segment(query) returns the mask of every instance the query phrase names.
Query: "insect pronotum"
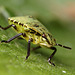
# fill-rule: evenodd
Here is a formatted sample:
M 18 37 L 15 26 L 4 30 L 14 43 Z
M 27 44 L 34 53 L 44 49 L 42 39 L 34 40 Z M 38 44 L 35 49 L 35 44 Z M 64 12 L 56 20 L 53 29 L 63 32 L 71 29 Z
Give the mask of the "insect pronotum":
M 49 63 L 55 66 L 55 64 L 51 62 L 51 60 L 55 54 L 57 50 L 54 46 L 57 46 L 55 45 L 60 46 L 68 49 L 72 49 L 70 47 L 64 46 L 60 44 L 57 44 L 55 39 L 53 38 L 51 33 L 47 30 L 43 24 L 42 24 L 36 19 L 32 16 L 26 16 L 22 17 L 12 17 L 8 18 L 9 26 L 5 27 L 0 26 L 1 29 L 6 30 L 10 28 L 11 27 L 18 32 L 18 34 L 11 38 L 7 40 L 2 40 L 1 43 L 4 43 L 2 42 L 7 43 L 8 43 L 15 39 L 16 38 L 20 36 L 24 39 L 26 39 L 27 43 L 28 41 L 28 46 L 26 59 L 28 59 L 28 58 L 30 54 L 30 43 L 32 42 L 34 44 L 39 45 L 36 47 L 32 49 L 35 50 L 42 47 L 46 47 L 50 49 L 54 50 L 54 51 L 50 56 L 48 60 Z

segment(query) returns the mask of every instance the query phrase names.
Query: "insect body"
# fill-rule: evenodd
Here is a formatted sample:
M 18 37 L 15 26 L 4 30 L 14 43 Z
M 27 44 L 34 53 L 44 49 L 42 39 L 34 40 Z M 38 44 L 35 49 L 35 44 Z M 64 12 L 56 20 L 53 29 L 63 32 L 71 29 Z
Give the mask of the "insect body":
M 53 46 L 57 45 L 68 49 L 72 49 L 70 47 L 62 46 L 61 44 L 57 44 L 55 39 L 53 38 L 51 33 L 45 28 L 43 24 L 42 24 L 36 19 L 32 16 L 25 16 L 23 17 L 12 17 L 8 18 L 9 26 L 5 27 L 5 28 L 1 26 L 0 27 L 1 29 L 5 30 L 11 27 L 19 33 L 15 36 L 6 41 L 7 40 L 2 40 L 1 43 L 3 42 L 8 43 L 14 39 L 20 36 L 24 39 L 26 39 L 27 43 L 28 41 L 28 46 L 26 59 L 29 57 L 30 53 L 30 45 L 31 41 L 33 44 L 37 44 L 39 46 L 37 47 L 32 49 L 34 50 L 38 48 L 45 47 L 49 48 L 55 51 L 51 54 L 51 55 L 48 60 L 48 62 L 55 66 L 55 64 L 51 62 L 52 57 L 53 57 L 56 52 L 56 48 Z
M 31 16 L 26 16 L 24 17 L 19 17 L 21 18 L 17 17 L 13 17 L 8 19 L 10 25 L 14 24 L 13 25 L 15 30 L 19 33 L 24 33 L 24 36 L 20 36 L 23 38 L 27 40 L 28 41 L 31 37 L 33 41 L 32 42 L 33 44 L 37 44 L 41 46 L 51 47 L 55 45 L 56 43 L 54 39 L 53 40 L 52 36 L 44 26 L 37 20 Z

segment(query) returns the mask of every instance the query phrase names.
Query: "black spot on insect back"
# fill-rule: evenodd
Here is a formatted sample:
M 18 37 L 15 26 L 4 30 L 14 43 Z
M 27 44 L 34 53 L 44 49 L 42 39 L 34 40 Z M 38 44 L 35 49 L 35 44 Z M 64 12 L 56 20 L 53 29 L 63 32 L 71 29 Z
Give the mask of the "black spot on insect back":
M 16 26 L 14 25 L 13 24 L 13 28 L 18 31 Z
M 36 31 L 30 28 L 28 29 L 30 29 L 30 33 L 34 33 L 32 34 L 36 33 Z
M 21 24 L 20 22 L 19 25 L 23 26 L 22 22 Z
M 37 24 L 32 25 L 35 27 L 39 27 L 39 25 Z
M 12 22 L 13 22 L 13 20 L 9 20 Z
M 26 35 L 27 34 L 23 33 L 23 37 L 26 37 Z
M 36 33 L 36 31 L 30 28 L 28 28 L 32 31 L 35 31 Z
M 29 30 L 25 30 L 26 33 L 27 31 L 27 33 L 31 31 Z
M 35 20 L 37 19 L 32 16 L 29 16 L 29 18 L 33 18 L 31 19 Z
M 14 23 L 18 24 L 17 20 L 16 22 L 15 20 Z
M 28 22 L 26 22 L 26 24 L 31 24 Z
M 30 33 L 34 34 L 36 32 L 32 31 Z
M 39 30 L 42 31 L 42 29 Z
M 13 20 L 11 19 L 7 19 L 11 22 L 13 22 Z
M 49 40 L 48 40 L 46 35 L 44 34 L 41 36 L 46 39 L 47 43 L 50 44 Z
M 22 25 L 26 28 L 28 27 L 26 25 Z
M 50 34 L 47 35 L 50 37 Z
M 41 29 L 46 30 L 44 28 Z
M 36 34 L 37 36 L 41 36 L 41 34 L 37 32 Z
M 52 35 L 48 34 L 48 35 L 52 41 Z

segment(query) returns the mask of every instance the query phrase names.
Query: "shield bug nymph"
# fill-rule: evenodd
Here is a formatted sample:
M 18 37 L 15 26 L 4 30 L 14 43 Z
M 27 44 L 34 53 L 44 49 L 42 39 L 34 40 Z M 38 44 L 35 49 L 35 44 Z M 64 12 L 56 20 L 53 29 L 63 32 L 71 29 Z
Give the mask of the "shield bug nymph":
M 1 43 L 4 43 L 2 42 L 7 43 L 8 43 L 15 39 L 16 38 L 20 36 L 24 39 L 26 39 L 27 43 L 28 41 L 28 46 L 26 59 L 28 59 L 28 58 L 30 54 L 30 43 L 32 42 L 34 44 L 38 45 L 38 47 L 32 49 L 35 50 L 39 48 L 44 47 L 54 50 L 54 51 L 50 56 L 48 60 L 49 63 L 55 66 L 55 64 L 51 62 L 52 57 L 53 57 L 57 50 L 54 46 L 57 46 L 55 45 L 60 46 L 68 49 L 72 49 L 69 47 L 67 47 L 60 44 L 57 44 L 55 39 L 53 38 L 51 33 L 47 30 L 45 26 L 42 24 L 36 19 L 32 16 L 24 16 L 22 17 L 12 17 L 8 18 L 9 26 L 5 27 L 0 26 L 1 29 L 6 30 L 11 27 L 17 32 L 18 32 L 18 34 L 11 38 L 7 40 L 2 40 Z

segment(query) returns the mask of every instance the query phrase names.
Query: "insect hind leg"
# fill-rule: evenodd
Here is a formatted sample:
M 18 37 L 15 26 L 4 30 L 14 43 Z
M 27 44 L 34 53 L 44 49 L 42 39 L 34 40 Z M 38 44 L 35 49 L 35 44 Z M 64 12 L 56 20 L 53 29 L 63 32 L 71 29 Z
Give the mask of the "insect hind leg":
M 51 47 L 52 51 L 53 49 L 54 51 L 51 55 L 48 60 L 48 62 L 54 66 L 55 66 L 55 64 L 51 62 L 52 57 L 54 56 L 57 50 L 55 47 Z

